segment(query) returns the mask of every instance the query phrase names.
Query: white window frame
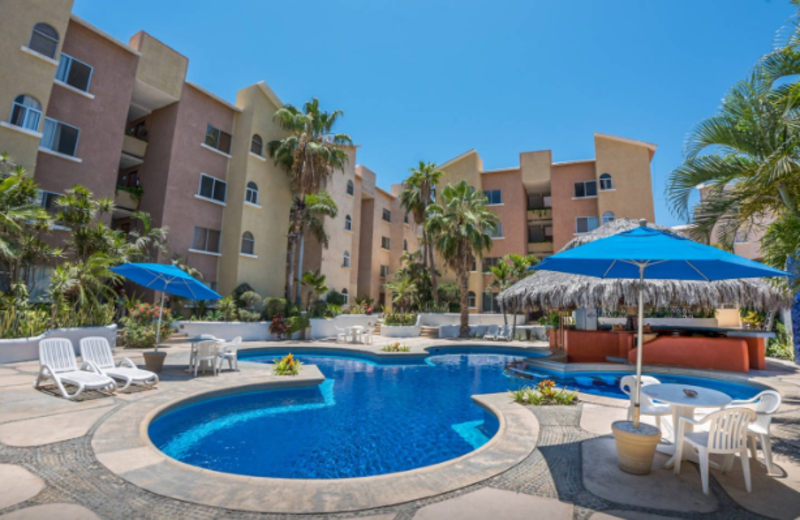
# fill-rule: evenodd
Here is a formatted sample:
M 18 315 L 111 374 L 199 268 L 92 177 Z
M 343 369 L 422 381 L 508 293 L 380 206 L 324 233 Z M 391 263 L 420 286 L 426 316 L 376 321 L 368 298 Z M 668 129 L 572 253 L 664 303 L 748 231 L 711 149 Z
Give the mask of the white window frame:
M 207 122 L 207 128 L 203 138 L 203 142 L 202 143 L 213 150 L 217 151 L 227 156 L 231 154 L 233 137 L 230 133 L 223 131 L 219 128 Z M 217 141 L 216 145 L 207 144 L 206 140 L 208 133 L 209 127 L 212 128 L 218 132 Z M 223 133 L 228 135 L 230 138 L 230 147 L 227 151 L 220 148 L 221 136 Z
M 382 219 L 384 222 L 391 223 L 391 210 L 384 208 L 382 210 Z M 387 216 L 388 214 L 388 219 L 386 218 Z
M 379 274 L 380 278 L 381 278 L 385 279 L 389 277 L 389 266 L 387 265 L 380 265 L 380 269 Z
M 9 118 L 9 123 L 20 128 L 33 131 L 38 133 L 42 123 L 43 115 L 42 110 L 29 107 L 17 102 L 16 99 L 21 96 L 29 97 L 38 103 L 41 108 L 41 104 L 35 97 L 26 94 L 22 94 L 15 97 L 12 103 L 12 109 Z M 22 126 L 12 123 L 15 106 L 19 106 L 24 111 L 23 122 Z M 36 129 L 28 125 L 31 113 L 37 114 L 38 118 L 36 122 Z
M 250 255 L 255 255 L 255 239 L 252 233 L 248 231 L 244 231 L 241 238 L 240 249 L 240 253 Z M 251 246 L 251 252 L 244 251 L 245 240 L 249 242 Z M 246 233 L 250 235 L 250 238 L 246 237 Z
M 59 65 L 56 72 L 55 79 L 60 82 L 73 88 L 79 91 L 89 93 L 89 89 L 91 85 L 91 81 L 93 76 L 93 66 L 81 60 L 79 60 L 63 52 L 60 54 Z M 85 90 L 73 85 L 68 82 L 69 74 L 73 62 L 77 62 L 89 68 L 90 70 L 89 77 L 86 88 Z M 62 63 L 67 60 L 67 65 L 62 68 Z M 58 74 L 63 72 L 63 78 L 60 78 Z
M 77 157 L 77 151 L 80 141 L 81 129 L 77 127 L 49 117 L 45 117 L 45 124 L 43 128 L 43 135 L 40 142 L 40 148 L 43 148 L 64 156 L 71 157 Z M 75 144 L 74 150 L 72 154 L 67 154 L 55 149 L 52 147 L 53 143 L 51 142 L 48 147 L 46 141 L 47 133 L 47 124 L 48 120 L 56 125 L 63 125 L 75 129 L 78 133 Z
M 387 250 L 390 251 L 391 249 L 391 238 L 389 237 L 381 236 L 381 249 Z M 383 244 L 385 240 L 386 244 Z M 385 245 L 389 245 L 386 248 Z
M 349 294 L 347 289 L 345 287 L 340 294 L 344 297 L 344 305 L 348 305 L 349 303 Z
M 222 236 L 221 230 L 216 230 L 199 226 L 194 226 L 193 233 L 192 246 L 191 251 L 202 253 L 206 253 L 216 255 L 220 255 L 221 252 Z M 211 231 L 215 231 L 219 233 L 218 250 L 214 251 L 206 249 L 196 249 L 195 244 L 194 229 L 202 229 L 206 231 L 206 235 L 205 242 L 207 247 L 209 241 L 208 238 L 208 233 Z
M 352 180 L 348 180 L 346 186 L 346 194 L 349 196 L 354 196 L 354 184 Z
M 53 27 L 49 24 L 42 22 L 37 22 L 32 29 L 30 39 L 29 37 L 28 49 L 42 56 L 44 56 L 55 61 L 55 57 L 58 52 L 60 41 L 60 35 L 55 39 L 51 36 L 43 33 L 35 28 L 38 24 L 46 25 L 52 29 L 58 36 L 58 31 Z M 51 57 L 34 49 L 32 45 L 34 34 L 37 34 L 41 37 L 43 37 L 55 43 L 55 48 Z
M 574 182 L 573 191 L 573 199 L 577 199 L 596 198 L 598 191 L 597 180 L 588 180 L 586 181 L 580 181 Z M 575 186 L 580 184 L 584 185 L 584 195 L 580 196 L 576 195 Z M 595 186 L 595 195 L 586 195 L 587 191 L 587 185 L 594 184 Z
M 259 205 L 258 201 L 259 197 L 259 192 L 257 184 L 252 181 L 247 183 L 246 189 L 245 202 L 257 206 Z M 254 189 L 248 186 L 251 182 L 257 187 Z M 226 197 L 227 195 L 227 186 L 226 188 Z M 251 198 L 254 200 L 247 200 Z
M 489 234 L 492 239 L 502 239 L 504 238 L 503 231 L 503 226 L 502 222 L 497 222 L 496 225 L 496 230 L 494 231 L 489 231 Z
M 580 235 L 585 234 L 594 230 L 598 228 L 600 224 L 600 220 L 595 216 L 581 216 L 575 218 L 575 235 Z M 587 223 L 586 227 L 588 231 L 580 232 L 578 226 L 578 222 L 582 219 L 586 219 Z M 597 222 L 597 226 L 589 230 L 589 219 L 593 219 Z
M 352 232 L 352 219 L 350 215 L 346 215 L 345 219 L 344 220 L 344 230 Z
M 600 176 L 599 183 L 599 191 L 611 191 L 615 190 L 613 183 L 613 177 L 609 173 L 605 173 Z
M 408 251 L 408 243 L 407 239 L 403 239 L 403 251 Z
M 351 257 L 349 252 L 345 250 L 343 257 L 343 262 L 342 267 L 345 268 L 350 268 L 351 266 Z
M 615 220 L 616 220 L 615 214 L 611 211 L 607 211 L 603 213 L 602 218 L 602 225 L 604 225 Z
M 468 291 L 468 308 L 474 309 L 477 308 L 477 296 L 475 292 L 473 291 Z
M 217 178 L 211 175 L 201 172 L 198 186 L 198 190 L 195 196 L 200 199 L 223 205 L 226 205 L 227 196 L 228 192 L 227 187 L 227 182 Z M 211 191 L 212 197 L 208 197 L 201 195 L 202 183 L 203 177 L 207 177 L 213 180 L 212 189 Z M 225 195 L 224 200 L 221 201 L 213 197 L 215 190 L 216 182 L 224 183 L 225 187 Z
M 264 145 L 263 138 L 258 134 L 253 134 L 252 138 L 251 136 L 251 140 L 250 153 L 251 153 L 260 157 L 263 157 Z M 260 141 L 260 149 L 258 153 L 255 152 L 251 149 L 253 149 L 253 145 L 256 137 L 258 137 Z
M 493 190 L 488 190 L 484 191 L 484 195 L 486 196 L 487 200 L 487 206 L 496 206 L 503 205 L 502 190 L 498 189 Z M 494 194 L 498 194 L 499 202 L 492 202 L 492 198 L 490 197 L 489 193 Z

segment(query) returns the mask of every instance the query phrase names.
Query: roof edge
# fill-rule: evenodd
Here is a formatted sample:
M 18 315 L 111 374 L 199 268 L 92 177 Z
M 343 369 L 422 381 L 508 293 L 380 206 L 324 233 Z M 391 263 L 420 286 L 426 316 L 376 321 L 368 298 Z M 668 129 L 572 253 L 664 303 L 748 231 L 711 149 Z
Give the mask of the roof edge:
M 114 37 L 83 19 L 73 14 L 70 15 L 70 20 L 73 21 L 96 34 L 136 56 L 141 56 L 140 52 L 134 49 L 120 40 Z
M 194 82 L 190 81 L 186 81 L 185 83 L 218 102 L 222 104 L 228 108 L 236 112 L 241 113 L 242 109 L 233 104 L 229 102 L 205 88 Z
M 606 139 L 613 140 L 637 146 L 641 146 L 649 149 L 654 152 L 655 152 L 658 147 L 657 145 L 638 140 L 597 132 L 593 133 L 595 138 L 602 138 Z
M 442 164 L 437 166 L 437 168 L 443 168 L 447 166 L 451 165 L 467 157 L 472 154 L 476 154 L 477 156 L 477 152 L 474 148 L 454 158 L 449 160 Z

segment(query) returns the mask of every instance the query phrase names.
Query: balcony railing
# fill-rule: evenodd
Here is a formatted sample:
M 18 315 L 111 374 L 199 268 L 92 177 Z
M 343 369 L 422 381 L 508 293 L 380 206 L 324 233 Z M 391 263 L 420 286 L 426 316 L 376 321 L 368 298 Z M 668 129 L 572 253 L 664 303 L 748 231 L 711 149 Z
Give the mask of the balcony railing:
M 552 208 L 535 208 L 533 209 L 529 208 L 527 214 L 528 212 L 528 220 L 552 220 Z
M 528 242 L 528 254 L 552 254 L 554 250 L 552 241 L 547 242 Z

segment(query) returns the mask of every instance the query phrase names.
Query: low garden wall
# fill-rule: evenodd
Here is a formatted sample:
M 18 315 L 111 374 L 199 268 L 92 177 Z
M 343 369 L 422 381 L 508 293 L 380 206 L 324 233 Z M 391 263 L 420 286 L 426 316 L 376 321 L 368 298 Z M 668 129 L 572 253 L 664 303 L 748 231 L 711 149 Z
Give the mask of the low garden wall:
M 425 326 L 436 326 L 460 324 L 460 313 L 420 313 L 421 320 L 420 325 Z M 502 314 L 479 314 L 475 313 L 469 315 L 469 323 L 472 325 L 501 325 L 505 322 Z M 525 315 L 517 315 L 517 325 L 523 325 L 527 322 Z M 513 321 L 513 315 L 508 313 L 507 318 L 510 325 Z
M 378 323 L 379 315 L 365 315 L 340 315 L 332 319 L 311 319 L 311 339 L 327 338 L 336 337 L 337 334 L 336 327 L 341 328 L 356 326 L 369 327 L 373 327 Z
M 393 326 L 381 325 L 381 337 L 398 338 L 404 338 L 417 337 L 421 335 L 421 327 L 422 315 L 418 315 L 417 320 L 415 325 L 407 326 Z
M 546 341 L 547 332 L 546 327 L 538 325 L 519 325 L 518 322 L 516 332 L 518 336 L 524 332 L 527 336 L 529 331 L 531 341 L 532 340 Z M 496 328 L 492 325 L 503 325 L 502 320 L 500 324 L 484 324 L 482 325 L 470 324 L 470 336 L 481 339 L 491 330 L 496 333 Z M 460 336 L 460 324 L 453 325 L 443 325 L 439 327 L 439 338 L 455 338 Z M 508 327 L 512 327 L 513 323 L 510 319 Z
M 172 325 L 178 332 L 187 334 L 190 339 L 204 334 L 208 334 L 220 339 L 231 340 L 236 337 L 241 336 L 243 341 L 275 341 L 280 339 L 269 331 L 270 322 L 213 322 L 191 321 L 175 321 Z M 302 332 L 296 332 L 291 339 L 299 339 Z
M 39 359 L 39 343 L 42 339 L 53 338 L 66 338 L 72 342 L 76 355 L 79 353 L 79 342 L 81 338 L 97 336 L 105 337 L 112 347 L 116 346 L 116 337 L 117 325 L 113 324 L 108 326 L 61 329 L 55 329 L 38 336 L 28 338 L 6 339 L 0 340 L 0 364 L 35 360 Z

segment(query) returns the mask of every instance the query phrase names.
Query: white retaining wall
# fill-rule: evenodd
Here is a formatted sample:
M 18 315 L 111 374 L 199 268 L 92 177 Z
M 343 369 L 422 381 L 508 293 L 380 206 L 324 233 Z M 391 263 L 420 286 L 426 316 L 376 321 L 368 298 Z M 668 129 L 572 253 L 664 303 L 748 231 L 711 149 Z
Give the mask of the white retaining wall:
M 79 353 L 79 342 L 81 338 L 97 336 L 105 337 L 112 347 L 116 347 L 116 337 L 117 325 L 113 324 L 105 327 L 95 327 L 60 329 L 55 329 L 38 336 L 28 338 L 8 339 L 0 339 L 0 363 L 11 363 L 24 361 L 37 360 L 39 356 L 38 348 L 40 340 L 48 338 L 66 338 L 72 342 L 76 355 Z
M 531 340 L 538 340 L 543 341 L 547 340 L 547 336 L 546 327 L 538 325 L 530 325 L 522 326 L 518 325 L 516 331 L 518 336 L 527 330 L 531 330 Z M 439 327 L 439 338 L 454 338 L 459 336 L 460 332 L 460 323 L 453 325 L 443 325 Z M 480 325 L 476 325 L 470 324 L 470 335 L 475 337 L 481 340 L 488 333 L 491 326 L 498 324 Z M 492 328 L 492 333 L 496 332 L 496 328 Z M 511 321 L 508 326 L 512 327 Z
M 373 327 L 378 323 L 379 315 L 340 315 L 332 319 L 311 319 L 311 339 L 336 337 L 337 334 L 336 327 L 342 328 L 356 326 L 368 327 Z
M 420 325 L 425 326 L 435 326 L 460 324 L 460 313 L 420 313 L 421 320 Z M 473 325 L 488 325 L 490 324 L 501 325 L 505 322 L 502 314 L 469 314 L 469 323 Z M 525 315 L 517 315 L 517 325 L 524 325 L 526 321 Z M 513 321 L 513 315 L 508 313 L 507 318 L 510 325 Z
M 178 332 L 187 334 L 189 338 L 193 338 L 203 334 L 210 334 L 220 339 L 231 340 L 237 336 L 241 336 L 243 341 L 274 341 L 280 339 L 269 331 L 270 322 L 211 322 L 189 321 L 175 321 L 172 325 Z M 299 339 L 301 333 L 297 332 L 292 335 L 292 339 Z
M 422 315 L 419 314 L 415 325 L 409 326 L 388 326 L 384 324 L 381 325 L 381 337 L 400 338 L 404 338 L 417 337 L 421 335 L 421 327 Z
M 705 327 L 714 328 L 718 327 L 718 322 L 716 318 L 644 318 L 643 325 L 649 324 L 652 326 L 679 327 Z M 612 318 L 600 317 L 597 323 L 605 325 L 626 325 L 626 318 Z

